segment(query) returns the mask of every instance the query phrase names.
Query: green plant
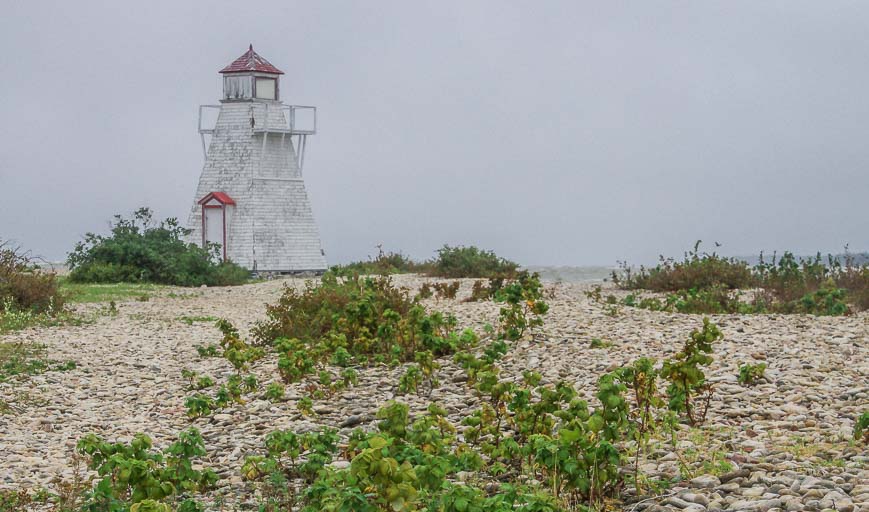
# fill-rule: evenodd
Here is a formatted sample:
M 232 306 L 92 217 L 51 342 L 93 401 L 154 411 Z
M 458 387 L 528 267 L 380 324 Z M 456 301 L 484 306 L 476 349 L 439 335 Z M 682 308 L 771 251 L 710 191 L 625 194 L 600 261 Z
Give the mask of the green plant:
M 203 358 L 210 357 L 217 357 L 220 355 L 219 348 L 216 344 L 210 344 L 205 346 L 197 345 L 195 348 L 199 356 Z
M 437 253 L 437 257 L 432 262 L 432 267 L 428 274 L 435 277 L 452 278 L 513 278 L 518 268 L 518 264 L 497 256 L 494 252 L 480 249 L 474 246 L 460 246 L 452 247 L 445 244 Z
M 272 382 L 266 386 L 264 396 L 269 400 L 274 402 L 282 400 L 285 394 L 285 390 L 284 386 L 276 382 Z
M 751 386 L 755 384 L 763 378 L 765 370 L 768 366 L 764 363 L 755 364 L 747 363 L 739 366 L 738 381 L 739 383 L 746 386 Z
M 500 322 L 498 335 L 509 340 L 518 340 L 528 328 L 543 326 L 543 316 L 548 312 L 549 306 L 543 300 L 543 288 L 537 273 L 530 273 L 522 270 L 515 280 L 507 283 L 496 293 L 495 300 L 506 304 L 500 308 L 499 316 Z
M 161 506 L 177 501 L 179 495 L 198 492 L 211 488 L 218 480 L 217 474 L 211 469 L 194 469 L 194 460 L 206 455 L 204 443 L 198 430 L 192 428 L 179 434 L 178 440 L 162 452 L 152 450 L 152 440 L 145 434 L 136 434 L 130 444 L 108 442 L 93 434 L 87 435 L 78 442 L 76 449 L 78 453 L 87 457 L 89 469 L 97 472 L 99 480 L 88 494 L 83 511 L 120 511 L 139 504 L 136 510 L 144 511 L 165 509 Z M 186 510 L 195 510 L 188 499 L 180 504 Z
M 344 265 L 337 265 L 330 268 L 330 272 L 336 276 L 347 277 L 351 277 L 355 275 L 384 275 L 408 273 L 421 273 L 429 270 L 431 264 L 425 263 L 421 263 L 414 261 L 400 252 L 384 252 L 381 246 L 378 246 L 378 255 L 374 260 L 352 262 Z
M 864 411 L 858 418 L 855 424 L 853 434 L 855 440 L 861 440 L 865 443 L 869 444 L 869 411 Z
M 309 397 L 306 396 L 299 399 L 297 403 L 297 408 L 302 414 L 306 416 L 310 416 L 315 414 L 313 410 L 313 400 Z
M 47 357 L 47 347 L 42 344 L 22 340 L 15 342 L 0 342 L 0 383 L 6 382 L 18 376 L 38 375 L 50 371 L 67 371 L 75 369 L 77 365 L 75 361 L 61 361 L 53 359 Z
M 249 363 L 261 359 L 265 354 L 263 348 L 250 345 L 241 339 L 239 332 L 230 322 L 224 319 L 220 319 L 216 322 L 216 326 L 224 334 L 220 344 L 223 349 L 223 357 L 227 359 L 234 367 L 238 376 L 243 371 L 248 369 Z
M 601 338 L 592 338 L 589 344 L 590 348 L 596 349 L 599 348 L 609 348 L 613 346 L 612 342 L 602 340 Z
M 284 383 L 296 382 L 315 371 L 318 365 L 328 362 L 341 366 L 387 363 L 394 364 L 413 360 L 419 352 L 429 351 L 435 356 L 446 355 L 475 344 L 477 339 L 473 331 L 455 332 L 455 318 L 436 312 L 428 314 L 420 304 L 409 296 L 407 290 L 396 288 L 388 278 L 353 278 L 340 279 L 326 274 L 318 287 L 310 283 L 302 293 L 288 287 L 278 303 L 267 308 L 268 320 L 252 329 L 257 343 L 264 345 L 272 344 L 278 354 L 278 368 Z
M 190 396 L 185 399 L 185 406 L 187 409 L 187 415 L 191 418 L 196 418 L 204 416 L 210 416 L 217 407 L 217 402 L 209 396 L 201 393 L 197 393 Z
M 625 289 L 646 289 L 655 291 L 672 292 L 683 290 L 722 287 L 728 289 L 748 288 L 755 284 L 755 280 L 747 263 L 733 258 L 724 258 L 714 253 L 701 253 L 699 248 L 702 242 L 698 240 L 695 244 L 693 250 L 686 253 L 682 262 L 661 256 L 659 265 L 651 269 L 641 268 L 636 272 L 625 263 L 621 263 L 620 270 L 612 272 L 612 279 L 615 284 Z
M 116 215 L 109 237 L 87 233 L 68 256 L 67 262 L 70 269 L 69 279 L 73 282 L 107 283 L 128 282 L 144 282 L 185 286 L 197 286 L 202 285 L 217 286 L 241 284 L 249 279 L 249 272 L 231 262 L 218 261 L 216 245 L 205 249 L 183 241 L 189 231 L 179 225 L 177 219 L 168 219 L 155 226 L 152 222 L 152 212 L 147 208 L 140 208 L 128 219 Z
M 188 325 L 192 325 L 198 322 L 210 323 L 214 323 L 220 320 L 216 317 L 212 316 L 181 316 L 176 319 Z
M 788 251 L 779 258 L 774 253 L 771 260 L 766 260 L 762 252 L 757 264 L 750 268 L 746 262 L 721 257 L 715 254 L 699 253 L 699 240 L 692 251 L 687 252 L 683 261 L 661 258 L 661 263 L 653 269 L 640 268 L 637 272 L 625 263 L 621 263 L 621 270 L 613 273 L 613 281 L 623 289 L 644 289 L 668 293 L 666 299 L 644 298 L 639 302 L 631 294 L 622 301 L 627 305 L 654 310 L 676 311 L 686 313 L 776 313 L 793 314 L 798 313 L 835 316 L 850 314 L 852 310 L 869 308 L 869 263 L 861 263 L 846 249 L 844 255 L 828 255 L 826 264 L 819 253 L 811 258 L 798 258 Z M 750 301 L 744 302 L 736 289 L 756 288 Z
M 712 343 L 717 340 L 722 339 L 723 335 L 717 326 L 711 323 L 708 318 L 704 318 L 701 330 L 694 329 L 681 350 L 671 359 L 664 360 L 660 375 L 670 383 L 667 389 L 670 409 L 677 413 L 684 413 L 692 426 L 703 422 L 712 396 L 712 385 L 706 381 L 705 375 L 701 368 L 712 363 Z

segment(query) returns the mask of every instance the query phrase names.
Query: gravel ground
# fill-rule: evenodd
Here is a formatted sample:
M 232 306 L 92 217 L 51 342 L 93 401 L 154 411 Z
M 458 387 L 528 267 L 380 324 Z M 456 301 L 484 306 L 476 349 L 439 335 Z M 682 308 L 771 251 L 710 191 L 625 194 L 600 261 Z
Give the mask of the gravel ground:
M 202 431 L 209 454 L 206 464 L 219 470 L 222 479 L 215 494 L 231 504 L 250 500 L 252 490 L 240 478 L 239 469 L 245 455 L 259 451 L 265 434 L 275 429 L 311 430 L 322 424 L 342 428 L 342 434 L 357 426 L 373 426 L 373 413 L 393 395 L 401 369 L 361 369 L 359 385 L 330 400 L 315 402 L 316 417 L 303 417 L 294 405 L 302 393 L 299 385 L 288 386 L 286 401 L 276 403 L 255 399 L 222 410 L 211 417 L 187 420 L 183 401 L 190 393 L 180 372 L 186 368 L 223 380 L 232 373 L 229 363 L 221 358 L 199 358 L 194 346 L 218 342 L 220 335 L 212 322 L 184 322 L 181 317 L 211 316 L 227 318 L 244 332 L 264 317 L 264 304 L 277 300 L 284 285 L 304 287 L 304 279 L 283 279 L 238 287 L 167 290 L 145 302 L 121 302 L 116 315 L 95 315 L 96 321 L 85 325 L 31 329 L 3 336 L 2 341 L 31 341 L 45 344 L 52 359 L 77 361 L 76 370 L 47 373 L 0 385 L 0 395 L 17 399 L 18 413 L 0 415 L 0 488 L 49 487 L 72 476 L 71 457 L 77 439 L 90 432 L 115 440 L 129 440 L 135 432 L 147 432 L 159 447 L 172 442 L 177 432 L 193 425 Z M 625 510 L 828 510 L 869 512 L 869 451 L 849 439 L 857 415 L 869 407 L 869 313 L 840 318 L 770 315 L 713 317 L 726 337 L 715 345 L 714 363 L 708 373 L 716 389 L 706 424 L 679 432 L 677 447 L 662 442 L 642 464 L 643 472 L 655 479 L 683 477 L 655 498 L 625 506 Z M 614 314 L 584 296 L 589 284 L 549 284 L 551 309 L 544 327 L 532 338 L 515 343 L 501 364 L 508 378 L 531 368 L 543 374 L 544 382 L 573 381 L 591 402 L 598 374 L 643 355 L 661 359 L 677 351 L 690 331 L 702 323 L 701 316 L 662 313 L 622 307 Z M 477 406 L 454 364 L 444 359 L 440 386 L 430 398 L 444 404 L 454 419 L 466 415 Z M 470 291 L 470 280 L 464 282 L 458 300 L 427 300 L 427 307 L 455 313 L 461 326 L 480 330 L 484 324 L 497 322 L 497 304 L 459 302 Z M 739 364 L 766 361 L 766 381 L 749 389 L 736 383 Z M 277 378 L 275 357 L 267 357 L 252 368 L 262 385 Z M 414 289 L 427 279 L 414 276 L 397 276 L 396 283 Z M 401 398 L 420 412 L 428 401 L 414 396 Z M 92 316 L 106 305 L 81 305 L 78 311 Z M 609 348 L 590 349 L 593 337 L 613 343 Z

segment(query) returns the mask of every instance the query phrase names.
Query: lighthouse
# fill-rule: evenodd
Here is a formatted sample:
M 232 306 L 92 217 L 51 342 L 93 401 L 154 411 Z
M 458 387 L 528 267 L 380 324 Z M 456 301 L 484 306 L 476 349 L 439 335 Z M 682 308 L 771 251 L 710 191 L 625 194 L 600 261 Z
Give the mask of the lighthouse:
M 219 256 L 256 272 L 281 273 L 322 272 L 327 268 L 318 230 L 302 176 L 307 138 L 316 133 L 316 107 L 284 104 L 281 99 L 285 92 L 281 78 L 285 74 L 254 51 L 252 45 L 247 52 L 220 71 L 223 79 L 223 95 L 219 105 L 201 105 L 199 109 L 199 131 L 205 160 L 189 217 L 190 241 L 205 247 L 219 246 Z

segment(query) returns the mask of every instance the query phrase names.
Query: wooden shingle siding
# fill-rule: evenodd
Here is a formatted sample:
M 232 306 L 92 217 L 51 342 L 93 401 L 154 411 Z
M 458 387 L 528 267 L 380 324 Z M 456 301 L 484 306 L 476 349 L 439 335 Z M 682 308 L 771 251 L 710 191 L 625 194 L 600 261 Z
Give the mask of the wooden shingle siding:
M 280 108 L 270 108 L 267 120 L 265 102 L 225 102 L 221 106 L 189 217 L 190 241 L 199 244 L 202 239 L 202 213 L 197 201 L 211 192 L 224 192 L 236 201 L 227 230 L 227 255 L 229 259 L 251 270 L 274 272 L 322 271 L 328 268 L 321 249 L 319 232 L 296 159 L 296 151 L 289 136 L 269 134 L 264 155 L 262 150 L 263 134 L 254 132 L 255 128 L 282 128 L 287 122 Z

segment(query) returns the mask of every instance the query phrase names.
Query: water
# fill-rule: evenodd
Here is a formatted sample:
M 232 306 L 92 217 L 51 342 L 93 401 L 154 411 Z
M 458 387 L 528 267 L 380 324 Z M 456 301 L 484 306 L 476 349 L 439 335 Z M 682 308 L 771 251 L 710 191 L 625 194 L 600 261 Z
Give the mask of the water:
M 558 281 L 576 283 L 602 282 L 606 279 L 609 279 L 614 267 L 598 266 L 529 266 L 523 268 L 540 274 L 541 280 L 549 282 L 554 282 Z

